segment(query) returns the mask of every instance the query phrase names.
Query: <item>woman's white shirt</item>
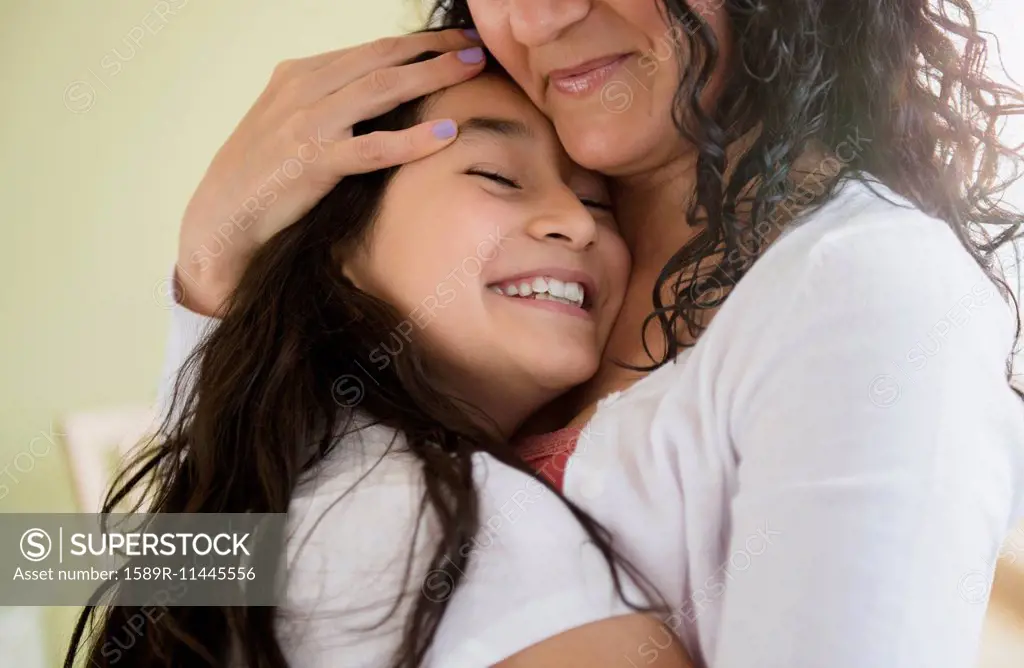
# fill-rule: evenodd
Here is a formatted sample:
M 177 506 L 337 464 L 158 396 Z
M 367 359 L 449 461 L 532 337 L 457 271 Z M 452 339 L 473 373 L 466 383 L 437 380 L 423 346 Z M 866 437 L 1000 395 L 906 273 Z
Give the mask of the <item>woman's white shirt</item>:
M 695 347 L 625 391 L 602 401 L 567 463 L 562 491 L 610 529 L 625 555 L 657 585 L 675 611 L 667 624 L 683 638 L 693 659 L 715 668 L 967 668 L 976 664 L 988 587 L 1000 544 L 1024 508 L 1024 404 L 1004 379 L 1017 324 L 1012 311 L 945 224 L 927 217 L 883 187 L 874 187 L 898 205 L 880 199 L 861 183 L 850 183 L 836 198 L 776 242 L 738 284 Z M 630 660 L 643 667 L 664 642 L 653 638 Z
M 734 290 L 696 346 L 625 391 L 603 399 L 564 471 L 564 493 L 611 530 L 618 548 L 654 582 L 674 610 L 668 622 L 697 662 L 715 668 L 966 668 L 974 665 L 987 597 L 976 589 L 989 583 L 1001 540 L 1024 509 L 1024 405 L 1004 380 L 1015 327 L 1013 312 L 944 224 L 921 213 L 880 185 L 874 186 L 889 202 L 853 181 L 833 200 L 776 241 Z M 499 547 L 480 552 L 493 577 L 467 578 L 468 587 L 456 593 L 440 634 L 438 650 L 469 653 L 480 647 L 481 661 L 436 661 L 437 666 L 482 665 L 564 628 L 620 612 L 597 565 L 586 569 L 599 583 L 573 573 L 583 535 L 558 501 L 541 492 L 538 501 L 523 504 L 522 520 L 505 522 Z M 408 536 L 417 477 L 413 467 L 388 459 L 393 485 L 376 482 L 321 528 L 315 563 L 337 563 L 330 593 L 375 580 L 347 574 L 370 568 L 382 578 L 399 536 Z M 489 475 L 480 484 L 488 505 L 483 515 L 498 517 L 522 490 L 540 488 L 528 478 L 481 456 Z M 306 628 L 312 639 L 288 645 L 299 666 L 333 665 L 340 627 L 324 622 Z M 174 311 L 166 380 L 193 347 L 206 321 L 179 308 Z M 345 473 L 312 503 L 316 511 L 296 510 L 300 519 L 332 504 L 350 481 Z M 645 666 L 667 639 L 654 637 L 627 660 Z M 385 646 L 346 630 L 345 642 L 367 643 L 367 660 Z M 587 617 L 582 601 L 592 595 L 602 601 Z M 298 608 L 303 609 L 310 586 L 301 585 Z M 549 613 L 534 620 L 534 607 Z

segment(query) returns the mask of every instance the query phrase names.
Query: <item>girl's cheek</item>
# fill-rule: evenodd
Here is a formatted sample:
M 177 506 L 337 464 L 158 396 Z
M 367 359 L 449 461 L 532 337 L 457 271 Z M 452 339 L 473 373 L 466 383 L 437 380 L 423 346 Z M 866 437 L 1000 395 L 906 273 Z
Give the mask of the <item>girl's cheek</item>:
M 464 259 L 470 265 L 479 265 L 484 266 L 508 250 L 508 243 L 518 230 L 522 229 L 529 217 L 529 213 L 523 205 L 504 201 L 494 196 L 484 193 L 468 200 L 467 218 L 461 232 L 461 238 L 456 244 L 464 250 Z

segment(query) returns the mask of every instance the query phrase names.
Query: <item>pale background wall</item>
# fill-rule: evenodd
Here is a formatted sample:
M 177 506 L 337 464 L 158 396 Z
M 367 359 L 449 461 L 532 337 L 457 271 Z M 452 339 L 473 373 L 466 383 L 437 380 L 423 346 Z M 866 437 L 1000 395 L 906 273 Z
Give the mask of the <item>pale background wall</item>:
M 53 511 L 67 508 L 71 499 L 57 448 L 30 466 L 24 457 L 4 475 L 3 468 L 66 411 L 153 398 L 167 322 L 165 277 L 174 261 L 178 222 L 183 208 L 213 155 L 264 86 L 274 65 L 284 58 L 308 55 L 408 29 L 416 25 L 413 0 L 292 0 L 288 2 L 112 0 L 85 3 L 68 0 L 37 2 L 4 0 L 0 7 L 0 67 L 4 77 L 0 108 L 0 191 L 3 204 L 0 241 L 0 309 L 3 319 L 0 346 L 0 480 L 0 510 L 27 509 Z M 169 5 L 175 13 L 162 22 L 155 8 Z
M 312 54 L 416 28 L 417 5 L 411 0 L 265 0 L 107 0 L 88 2 L 69 0 L 0 0 L 0 319 L 0 493 L 0 512 L 75 510 L 64 452 L 45 441 L 59 418 L 71 411 L 153 401 L 167 323 L 165 278 L 174 260 L 178 221 L 188 198 L 215 152 L 263 88 L 274 65 L 282 59 Z M 57 665 L 72 609 L 0 609 L 0 665 L 34 668 Z
M 0 232 L 0 512 L 73 510 L 73 501 L 67 464 L 60 449 L 44 440 L 67 412 L 153 400 L 167 324 L 165 277 L 175 256 L 176 232 L 181 212 L 211 157 L 261 90 L 275 62 L 409 30 L 418 25 L 416 0 L 292 0 L 288 2 L 241 0 L 105 0 L 101 2 L 2 0 L 0 7 Z M 31 668 L 56 664 L 70 611 L 0 610 L 0 663 Z M 1009 32 L 1024 16 L 1016 0 L 982 0 L 984 21 L 1004 34 L 1004 62 L 1024 81 L 1024 45 Z M 37 629 L 49 627 L 46 641 Z

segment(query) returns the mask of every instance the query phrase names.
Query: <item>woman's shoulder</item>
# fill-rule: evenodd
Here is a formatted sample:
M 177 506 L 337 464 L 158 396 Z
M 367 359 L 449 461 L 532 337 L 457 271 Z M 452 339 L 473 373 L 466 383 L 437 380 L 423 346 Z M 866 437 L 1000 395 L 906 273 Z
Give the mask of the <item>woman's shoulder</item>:
M 804 410 L 829 414 L 829 404 L 845 406 L 851 416 L 883 405 L 889 418 L 898 414 L 910 418 L 912 407 L 923 420 L 955 399 L 986 398 L 989 417 L 999 410 L 1008 432 L 1020 433 L 1021 405 L 1006 379 L 1007 365 L 1014 357 L 1017 318 L 1009 302 L 945 222 L 927 215 L 882 186 L 851 182 L 832 200 L 776 241 L 735 287 L 692 352 L 697 363 L 688 377 L 707 382 L 738 411 L 748 415 L 763 403 L 768 414 L 782 401 L 797 401 Z M 913 387 L 916 403 L 907 399 Z M 890 409 L 897 401 L 901 411 Z
M 844 269 L 870 269 L 870 274 L 884 273 L 905 275 L 916 258 L 934 259 L 927 264 L 945 274 L 952 272 L 981 274 L 977 264 L 945 222 L 928 214 L 880 182 L 851 179 L 841 184 L 832 198 L 785 229 L 754 266 L 758 273 L 784 273 L 794 277 L 812 271 L 823 276 Z M 761 280 L 750 280 L 747 287 L 768 287 L 773 283 Z
M 985 311 L 975 324 L 1008 343 L 1015 330 L 1014 314 L 996 286 L 945 222 L 929 215 L 882 184 L 875 182 L 847 181 L 834 198 L 782 233 L 737 285 L 719 314 L 730 326 L 717 329 L 764 337 L 767 322 L 775 328 L 815 326 L 825 318 L 849 328 L 872 329 L 877 334 L 888 326 L 909 323 L 918 318 L 932 323 L 945 317 L 960 322 Z M 875 316 L 872 321 L 850 319 L 856 313 Z

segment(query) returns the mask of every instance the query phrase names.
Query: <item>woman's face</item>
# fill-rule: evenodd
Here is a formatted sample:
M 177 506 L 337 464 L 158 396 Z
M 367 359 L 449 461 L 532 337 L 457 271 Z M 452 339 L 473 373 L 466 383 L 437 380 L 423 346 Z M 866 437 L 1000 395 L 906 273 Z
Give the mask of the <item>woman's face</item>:
M 357 286 L 395 306 L 406 320 L 371 356 L 370 363 L 380 369 L 412 338 L 425 343 L 449 390 L 468 399 L 509 429 L 545 402 L 593 375 L 622 300 L 629 269 L 629 256 L 608 207 L 608 195 L 603 178 L 576 165 L 565 154 L 550 123 L 511 82 L 488 74 L 438 93 L 427 103 L 423 120 L 454 118 L 460 131 L 454 144 L 431 156 L 403 166 L 391 182 L 364 249 L 346 263 L 346 272 Z
M 687 51 L 686 28 L 667 25 L 661 0 L 467 0 L 473 20 L 485 44 L 537 106 L 551 119 L 569 155 L 580 164 L 613 176 L 627 176 L 665 164 L 685 149 L 671 118 L 671 109 L 680 78 L 677 51 Z M 716 34 L 724 54 L 729 49 L 724 0 L 692 0 L 689 5 L 707 21 Z M 718 75 L 703 98 L 706 105 L 717 95 L 722 77 Z M 717 68 L 720 72 L 727 62 L 723 57 Z

